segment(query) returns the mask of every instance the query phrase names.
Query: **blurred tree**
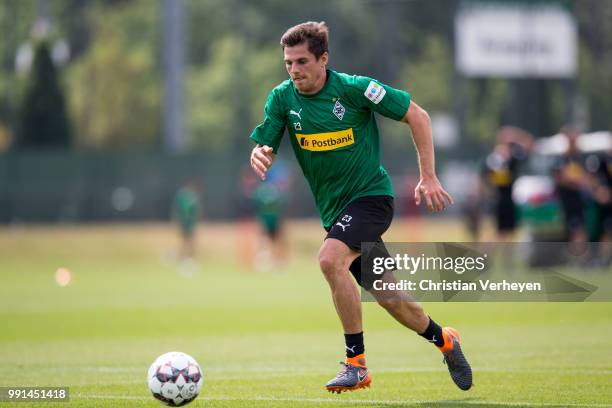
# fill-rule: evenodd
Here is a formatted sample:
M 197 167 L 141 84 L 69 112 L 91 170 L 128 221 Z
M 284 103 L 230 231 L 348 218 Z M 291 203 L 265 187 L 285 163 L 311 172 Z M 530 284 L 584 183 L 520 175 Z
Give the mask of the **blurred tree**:
M 236 149 L 254 124 L 261 120 L 263 103 L 270 89 L 287 77 L 283 69 L 279 38 L 289 26 L 307 20 L 325 20 L 330 28 L 330 68 L 345 72 L 371 76 L 411 91 L 417 101 L 430 111 L 451 111 L 454 103 L 463 105 L 461 116 L 465 118 L 465 134 L 472 140 L 488 141 L 503 118 L 504 103 L 513 89 L 505 81 L 497 79 L 468 79 L 458 85 L 452 81 L 453 17 L 458 0 L 416 1 L 379 0 L 313 0 L 306 2 L 267 0 L 252 2 L 245 0 L 208 1 L 185 0 L 187 23 L 186 121 L 189 145 L 198 149 Z M 159 146 L 161 129 L 161 85 L 159 53 L 159 2 L 147 0 L 55 0 L 49 3 L 49 12 L 55 35 L 67 39 L 72 50 L 68 75 L 70 113 L 75 123 L 75 144 L 80 147 Z M 590 114 L 592 128 L 612 128 L 612 41 L 612 1 L 582 0 L 572 7 L 579 25 L 580 43 L 580 68 L 576 88 Z M 16 50 L 28 35 L 36 10 L 36 0 L 0 2 L 0 28 L 4 34 L 0 43 L 0 120 L 10 130 L 15 122 L 16 101 L 23 91 L 14 71 Z M 551 105 L 537 114 L 548 116 L 545 123 L 554 124 L 569 119 L 563 113 L 567 93 L 562 83 L 550 82 L 543 96 Z M 405 142 L 406 129 L 387 121 L 381 121 L 389 149 Z
M 447 43 L 441 35 L 431 34 L 421 39 L 423 46 L 418 48 L 420 55 L 409 58 L 405 55 L 400 53 L 396 56 L 399 66 L 397 70 L 397 79 L 392 81 L 390 85 L 403 89 L 409 92 L 414 100 L 431 114 L 438 112 L 451 112 L 450 82 L 452 71 L 452 55 Z M 396 124 L 391 121 L 384 120 L 379 122 L 385 140 L 384 144 L 389 150 L 400 149 L 404 151 L 412 151 L 409 141 L 409 129 L 401 124 Z
M 187 130 L 188 135 L 187 142 L 190 147 L 204 150 L 215 151 L 231 145 L 238 136 L 235 127 L 236 122 L 242 126 L 246 135 L 249 131 L 246 127 L 251 118 L 240 116 L 241 106 L 248 104 L 247 89 L 241 89 L 238 67 L 243 64 L 248 65 L 248 53 L 244 40 L 234 36 L 226 36 L 213 44 L 210 61 L 205 66 L 193 67 L 188 71 L 186 81 Z
M 158 10 L 147 1 L 112 2 L 110 6 L 99 5 L 89 9 L 95 40 L 87 51 L 73 63 L 70 72 L 72 111 L 78 133 L 77 146 L 82 147 L 119 147 L 152 146 L 159 145 L 161 105 L 161 92 L 159 66 L 156 55 Z
M 7 142 L 14 139 L 18 125 L 17 113 L 19 104 L 19 96 L 23 94 L 24 78 L 19 78 L 15 70 L 15 61 L 18 47 L 23 40 L 28 38 L 35 12 L 34 2 L 30 1 L 5 1 L 0 3 L 0 31 L 2 35 L 0 42 L 0 123 L 0 127 L 4 127 L 4 133 Z
M 450 82 L 452 73 L 452 55 L 448 44 L 442 36 L 433 34 L 422 39 L 423 44 L 422 53 L 419 57 L 412 59 L 407 59 L 400 73 L 400 84 L 412 94 L 417 102 L 430 111 L 450 111 L 452 99 Z
M 197 51 L 206 55 L 205 62 L 202 55 L 190 55 L 190 66 L 186 80 L 186 104 L 188 144 L 192 148 L 203 150 L 217 150 L 231 148 L 250 148 L 244 141 L 253 126 L 263 118 L 263 109 L 269 90 L 287 78 L 282 59 L 282 51 L 278 43 L 279 39 L 258 41 L 256 34 L 251 35 L 251 26 L 267 19 L 261 8 L 245 6 L 240 14 L 231 16 L 223 27 L 219 27 L 221 34 L 202 29 L 202 23 L 192 21 L 190 28 L 191 35 L 195 35 L 190 43 L 192 53 Z M 203 12 L 207 6 L 201 2 L 188 4 L 206 20 L 210 18 Z M 241 24 L 242 18 L 251 22 L 244 26 Z M 218 15 L 226 15 L 221 5 Z M 199 26 L 199 31 L 192 27 Z
M 249 53 L 248 64 L 249 68 L 246 75 L 247 82 L 250 84 L 250 100 L 246 101 L 250 112 L 247 127 L 250 130 L 263 119 L 263 111 L 269 92 L 276 86 L 289 77 L 285 69 L 283 61 L 283 53 L 279 45 L 272 43 L 262 47 L 252 48 Z
M 506 80 L 493 78 L 480 78 L 465 81 L 466 93 L 466 100 L 462 102 L 466 108 L 465 136 L 473 142 L 486 142 L 493 143 L 495 139 L 495 135 L 501 120 L 504 107 L 504 103 L 508 88 Z
M 20 111 L 20 126 L 16 144 L 17 148 L 42 147 L 69 147 L 71 139 L 70 128 L 66 112 L 65 98 L 61 87 L 56 68 L 51 58 L 49 43 L 41 40 L 36 46 L 29 82 Z
M 612 74 L 612 23 L 612 1 L 590 0 L 585 0 L 575 4 L 575 13 L 579 24 L 580 44 L 580 69 L 578 81 L 579 93 L 586 99 L 590 118 L 590 128 L 594 130 L 612 129 Z
M 53 0 L 50 4 L 54 18 L 54 28 L 61 37 L 66 39 L 70 45 L 70 53 L 72 58 L 78 58 L 89 48 L 93 39 L 93 29 L 91 16 L 88 11 L 95 6 L 99 0 Z

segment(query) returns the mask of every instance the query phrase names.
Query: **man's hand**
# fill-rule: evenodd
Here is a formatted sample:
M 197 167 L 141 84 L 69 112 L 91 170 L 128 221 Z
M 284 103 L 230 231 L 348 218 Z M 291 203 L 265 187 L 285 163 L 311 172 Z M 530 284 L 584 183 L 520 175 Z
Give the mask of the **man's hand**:
M 441 211 L 445 209 L 447 205 L 446 200 L 449 205 L 454 203 L 452 198 L 443 188 L 437 177 L 422 177 L 421 178 L 415 189 L 415 199 L 416 205 L 420 205 L 421 201 L 421 193 L 424 197 L 427 206 L 430 211 Z
M 256 145 L 251 154 L 250 162 L 251 166 L 255 172 L 262 180 L 266 180 L 266 174 L 267 170 L 271 167 L 275 157 L 272 147 Z

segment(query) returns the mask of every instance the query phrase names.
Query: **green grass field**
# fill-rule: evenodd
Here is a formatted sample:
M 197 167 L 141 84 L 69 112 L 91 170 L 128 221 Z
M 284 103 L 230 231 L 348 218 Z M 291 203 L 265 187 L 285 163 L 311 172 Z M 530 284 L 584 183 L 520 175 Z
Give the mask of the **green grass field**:
M 250 271 L 240 260 L 244 232 L 231 225 L 206 225 L 200 229 L 199 272 L 191 277 L 180 273 L 177 266 L 164 260 L 166 252 L 175 246 L 174 230 L 166 225 L 143 225 L 1 228 L 0 237 L 0 386 L 70 386 L 70 407 L 160 407 L 150 395 L 145 381 L 147 367 L 159 354 L 178 349 L 194 356 L 204 369 L 204 388 L 192 407 L 308 407 L 312 406 L 439 407 L 509 406 L 518 407 L 612 407 L 612 303 L 428 303 L 425 310 L 442 324 L 452 325 L 462 331 L 464 351 L 473 364 L 475 387 L 468 392 L 459 391 L 451 382 L 439 352 L 414 333 L 402 328 L 374 304 L 364 304 L 366 347 L 374 381 L 371 389 L 339 395 L 327 394 L 322 385 L 340 369 L 336 362 L 343 358 L 343 337 L 325 282 L 316 265 L 316 253 L 322 234 L 316 222 L 296 223 L 289 237 L 291 259 L 283 272 Z M 459 227 L 443 220 L 415 226 L 398 221 L 388 235 L 389 240 L 461 240 Z M 68 287 L 58 287 L 53 276 L 58 267 L 69 268 L 74 278 Z M 0 403 L 0 406 L 59 406 L 28 403 Z

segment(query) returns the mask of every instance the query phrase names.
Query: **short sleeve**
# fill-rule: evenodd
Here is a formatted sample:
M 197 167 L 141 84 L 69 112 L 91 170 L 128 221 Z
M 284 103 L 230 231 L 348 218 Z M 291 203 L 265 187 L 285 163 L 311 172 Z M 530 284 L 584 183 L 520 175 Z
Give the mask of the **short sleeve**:
M 360 107 L 368 108 L 386 117 L 399 121 L 404 117 L 408 109 L 411 98 L 409 93 L 392 87 L 365 76 L 354 76 L 349 78 L 349 92 L 351 100 Z
M 277 153 L 284 131 L 286 124 L 282 112 L 280 99 L 276 90 L 272 90 L 269 95 L 264 110 L 264 120 L 253 131 L 250 136 L 250 139 L 261 145 L 267 145 L 273 148 L 275 154 Z

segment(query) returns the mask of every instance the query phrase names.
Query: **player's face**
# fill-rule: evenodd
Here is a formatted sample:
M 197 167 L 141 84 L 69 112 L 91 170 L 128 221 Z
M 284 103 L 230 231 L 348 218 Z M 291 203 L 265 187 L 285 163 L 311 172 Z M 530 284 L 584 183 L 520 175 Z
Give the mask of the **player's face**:
M 328 53 L 325 53 L 317 60 L 314 54 L 309 51 L 307 43 L 303 43 L 290 47 L 285 47 L 284 52 L 284 58 L 285 66 L 294 83 L 295 86 L 300 93 L 307 94 L 312 94 L 318 92 L 323 86 L 325 82 L 325 68 L 327 64 Z

